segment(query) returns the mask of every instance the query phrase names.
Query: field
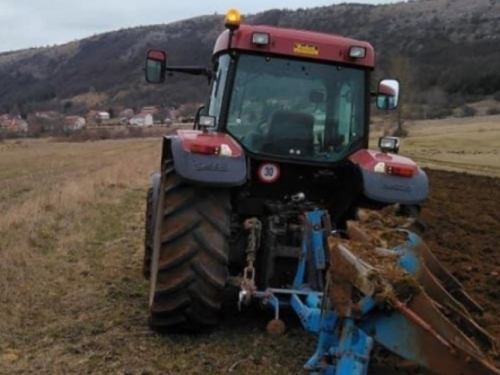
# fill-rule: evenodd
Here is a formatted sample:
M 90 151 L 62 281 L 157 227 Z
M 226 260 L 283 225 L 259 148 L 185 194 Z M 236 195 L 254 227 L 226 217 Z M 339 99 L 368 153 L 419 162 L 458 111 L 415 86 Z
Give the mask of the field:
M 407 125 L 409 137 L 402 140 L 402 153 L 410 156 L 423 166 L 435 169 L 454 171 L 464 171 L 476 174 L 500 177 L 500 116 L 487 116 L 472 118 L 458 118 L 443 120 L 416 121 Z M 372 144 L 375 148 L 381 132 L 379 131 L 372 133 Z
M 0 143 L 0 374 L 138 374 L 297 374 L 313 350 L 314 341 L 292 322 L 286 335 L 279 338 L 269 338 L 263 330 L 271 312 L 259 312 L 260 318 L 252 318 L 253 310 L 239 315 L 231 307 L 221 328 L 209 334 L 200 336 L 160 336 L 148 331 L 146 319 L 148 285 L 141 275 L 144 199 L 150 172 L 157 168 L 160 150 L 159 139 L 148 138 L 80 143 L 61 143 L 48 140 L 25 140 Z M 433 169 L 428 171 L 432 187 L 429 201 L 422 215 L 430 228 L 426 235 L 430 247 L 487 309 L 488 313 L 478 319 L 500 340 L 500 253 L 496 250 L 500 241 L 499 223 L 500 179 Z M 500 166 L 497 153 L 500 145 L 500 119 L 494 117 L 471 124 L 450 122 L 412 125 L 410 137 L 403 142 L 402 153 L 409 153 L 432 168 L 469 171 L 500 176 Z M 381 352 L 372 363 L 375 374 L 424 374 L 416 369 L 397 370 L 399 363 Z

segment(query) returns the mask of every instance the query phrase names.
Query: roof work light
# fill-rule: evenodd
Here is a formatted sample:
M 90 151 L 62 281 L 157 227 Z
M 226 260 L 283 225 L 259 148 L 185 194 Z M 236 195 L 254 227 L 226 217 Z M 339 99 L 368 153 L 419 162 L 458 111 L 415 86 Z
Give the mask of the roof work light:
M 241 14 L 238 10 L 234 9 L 230 9 L 226 14 L 225 21 L 225 27 L 231 30 L 236 30 L 240 27 L 241 21 Z
M 257 33 L 257 32 L 252 34 L 252 40 L 253 44 L 260 46 L 264 46 L 269 44 L 270 39 L 270 35 L 267 33 Z
M 365 47 L 352 46 L 349 50 L 349 57 L 355 59 L 359 59 L 367 57 L 366 56 L 367 50 Z

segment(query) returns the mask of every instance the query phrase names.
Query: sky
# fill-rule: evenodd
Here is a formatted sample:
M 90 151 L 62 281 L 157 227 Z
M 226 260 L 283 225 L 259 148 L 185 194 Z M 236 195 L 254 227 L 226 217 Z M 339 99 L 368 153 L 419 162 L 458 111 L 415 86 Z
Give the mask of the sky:
M 234 7 L 238 9 L 243 13 L 254 13 L 275 8 L 284 8 L 293 9 L 320 6 L 343 2 L 367 3 L 372 4 L 393 2 L 396 0 L 361 0 L 353 1 L 343 0 L 339 1 L 331 0 L 189 0 L 177 0 L 0 0 L 0 51 L 7 51 L 58 44 L 87 37 L 99 33 L 134 26 L 167 23 L 200 15 L 217 13 L 224 14 L 229 8 Z

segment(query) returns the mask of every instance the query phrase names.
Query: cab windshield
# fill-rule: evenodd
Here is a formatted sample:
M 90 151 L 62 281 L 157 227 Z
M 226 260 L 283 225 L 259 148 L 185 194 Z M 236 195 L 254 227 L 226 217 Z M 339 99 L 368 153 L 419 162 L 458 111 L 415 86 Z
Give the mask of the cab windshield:
M 314 161 L 334 162 L 343 158 L 364 137 L 365 101 L 365 74 L 363 70 L 328 64 L 254 55 L 240 55 L 227 117 L 227 131 L 251 152 Z

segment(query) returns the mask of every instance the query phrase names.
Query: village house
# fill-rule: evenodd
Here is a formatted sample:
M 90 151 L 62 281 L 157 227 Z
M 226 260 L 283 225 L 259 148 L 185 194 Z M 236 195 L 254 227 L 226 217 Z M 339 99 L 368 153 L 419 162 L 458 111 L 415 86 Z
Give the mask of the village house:
M 180 111 L 177 109 L 176 109 L 173 108 L 168 110 L 167 118 L 168 118 L 175 122 L 180 116 Z
M 134 117 L 135 113 L 133 109 L 127 108 L 120 112 L 120 118 L 125 118 L 130 119 Z
M 135 126 L 151 126 L 154 124 L 154 120 L 152 115 L 150 114 L 142 114 L 142 113 L 135 116 L 131 119 L 130 118 L 129 124 Z
M 111 117 L 109 112 L 102 111 L 98 111 L 96 115 L 96 120 L 100 120 L 102 121 L 109 120 Z
M 140 112 L 142 114 L 150 114 L 153 116 L 155 116 L 159 114 L 159 108 L 156 106 L 145 106 L 147 107 L 143 107 Z
M 28 123 L 23 119 L 19 116 L 14 116 L 6 114 L 0 116 L 0 128 L 2 132 L 13 134 L 20 133 L 26 133 L 28 130 Z
M 94 110 L 90 110 L 86 116 L 87 124 L 95 126 L 96 124 L 100 124 L 104 121 L 108 121 L 111 117 L 109 112 Z
M 67 130 L 73 130 L 71 131 L 79 130 L 85 127 L 86 125 L 86 119 L 80 116 L 66 116 L 65 121 L 65 125 Z
M 59 112 L 55 111 L 42 111 L 40 112 L 36 112 L 34 115 L 34 117 L 41 119 L 51 120 L 55 120 L 60 119 L 61 115 Z
M 120 124 L 123 125 L 127 125 L 129 124 L 131 119 L 134 117 L 135 113 L 133 109 L 129 108 L 127 108 L 120 112 L 120 116 L 119 114 L 120 120 Z

